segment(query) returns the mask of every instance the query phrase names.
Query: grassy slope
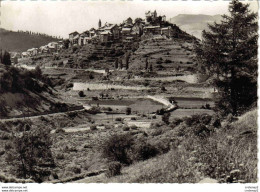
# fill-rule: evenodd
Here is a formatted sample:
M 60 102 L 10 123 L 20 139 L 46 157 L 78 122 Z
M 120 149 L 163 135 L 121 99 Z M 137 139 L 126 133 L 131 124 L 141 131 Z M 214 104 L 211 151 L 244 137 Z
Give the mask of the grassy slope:
M 235 175 L 240 182 L 257 182 L 257 110 L 253 110 L 240 117 L 239 120 L 231 124 L 232 128 L 227 129 L 223 128 L 214 133 L 205 141 L 200 141 L 193 138 L 185 139 L 177 149 L 172 150 L 166 154 L 141 162 L 132 165 L 123 169 L 122 175 L 108 179 L 104 182 L 146 182 L 150 183 L 159 182 L 173 183 L 177 182 L 179 183 L 196 182 L 200 181 L 203 177 L 211 177 L 223 182 L 227 182 L 226 178 L 235 176 L 230 172 L 233 170 L 239 170 L 241 174 Z M 211 171 L 209 165 L 213 167 Z M 201 160 L 204 156 L 205 161 Z
M 145 69 L 145 62 L 147 57 L 149 66 L 152 64 L 154 72 L 158 70 L 160 65 L 163 66 L 165 71 L 169 71 L 174 70 L 178 67 L 181 68 L 192 67 L 196 64 L 194 55 L 193 46 L 192 42 L 188 42 L 187 40 L 177 39 L 172 40 L 168 39 L 160 38 L 149 38 L 151 39 L 142 40 L 139 45 L 139 47 L 131 57 L 130 60 L 130 69 L 135 69 L 139 70 L 141 69 Z
M 4 50 L 21 52 L 31 48 L 38 47 L 48 44 L 50 42 L 54 41 L 58 41 L 58 39 L 47 36 L 39 35 L 31 35 L 26 33 L 22 33 L 4 30 L 0 30 L 0 38 L 1 40 L 0 49 L 4 49 Z

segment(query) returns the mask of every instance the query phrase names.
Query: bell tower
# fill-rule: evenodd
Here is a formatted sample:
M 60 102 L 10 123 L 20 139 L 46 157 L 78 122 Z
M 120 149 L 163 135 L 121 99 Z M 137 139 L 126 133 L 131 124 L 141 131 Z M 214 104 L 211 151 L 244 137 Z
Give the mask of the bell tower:
M 101 20 L 99 18 L 98 27 L 99 28 L 100 28 L 102 23 L 101 24 Z

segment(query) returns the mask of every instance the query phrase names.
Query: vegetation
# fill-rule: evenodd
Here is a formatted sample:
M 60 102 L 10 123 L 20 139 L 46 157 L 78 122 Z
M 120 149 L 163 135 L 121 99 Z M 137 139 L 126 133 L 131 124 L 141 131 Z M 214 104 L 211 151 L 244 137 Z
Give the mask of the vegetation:
M 41 182 L 47 177 L 51 174 L 51 170 L 55 165 L 53 157 L 50 148 L 52 143 L 50 138 L 50 134 L 48 129 L 33 128 L 29 130 L 21 132 L 20 134 L 13 137 L 11 149 L 7 151 L 8 155 L 6 161 L 11 164 L 13 169 L 13 173 L 18 177 L 26 179 L 31 178 L 37 182 Z
M 257 96 L 257 41 L 258 37 L 257 32 L 258 25 L 257 24 L 257 14 L 249 12 L 249 5 L 241 3 L 237 0 L 234 0 L 230 3 L 229 8 L 230 16 L 224 15 L 220 24 L 216 24 L 209 25 L 210 32 L 203 31 L 203 39 L 202 44 L 197 46 L 197 52 L 198 58 L 202 64 L 201 69 L 211 75 L 214 75 L 215 85 L 218 89 L 219 93 L 216 105 L 221 112 L 225 115 L 229 113 L 236 115 L 240 114 L 244 112 L 253 105 L 256 106 Z
M 50 42 L 57 41 L 60 39 L 58 38 L 49 36 L 45 34 L 34 33 L 27 31 L 28 32 L 21 31 L 17 32 L 0 29 L 0 38 L 2 39 L 0 48 L 3 49 L 20 52 L 25 51 L 33 47 L 39 47 L 47 44 Z

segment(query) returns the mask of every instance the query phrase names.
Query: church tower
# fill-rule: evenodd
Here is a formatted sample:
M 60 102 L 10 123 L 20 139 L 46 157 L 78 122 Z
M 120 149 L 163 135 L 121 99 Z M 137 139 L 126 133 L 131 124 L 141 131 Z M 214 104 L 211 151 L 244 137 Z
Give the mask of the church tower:
M 101 26 L 101 20 L 99 18 L 98 27 L 99 29 Z

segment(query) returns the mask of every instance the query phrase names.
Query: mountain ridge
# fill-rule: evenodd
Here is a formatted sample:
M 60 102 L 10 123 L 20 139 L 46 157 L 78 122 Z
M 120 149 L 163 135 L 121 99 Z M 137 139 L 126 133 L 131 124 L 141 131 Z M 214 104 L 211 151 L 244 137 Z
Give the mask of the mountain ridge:
M 220 14 L 214 15 L 196 14 L 180 14 L 176 16 L 169 19 L 169 22 L 177 25 L 183 30 L 192 35 L 193 35 L 198 38 L 201 39 L 201 34 L 203 30 L 207 30 L 208 28 L 208 24 L 210 24 L 216 22 L 220 22 L 222 17 L 221 16 Z
M 49 42 L 61 40 L 44 34 L 33 33 L 29 32 L 18 32 L 7 30 L 3 28 L 0 28 L 0 49 L 6 50 L 12 52 L 22 52 L 34 47 L 39 47 L 48 44 Z

